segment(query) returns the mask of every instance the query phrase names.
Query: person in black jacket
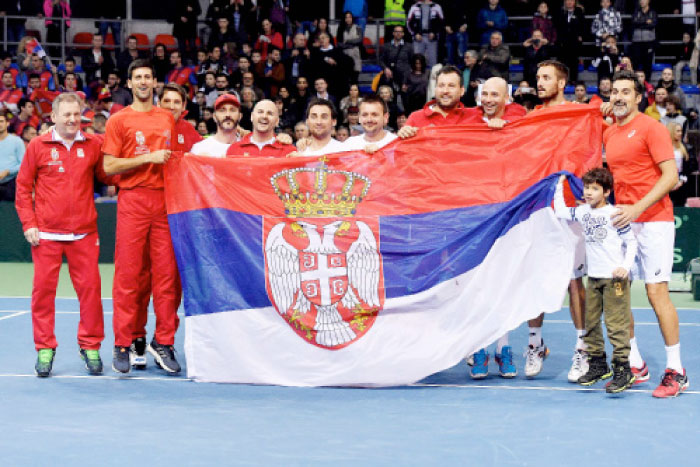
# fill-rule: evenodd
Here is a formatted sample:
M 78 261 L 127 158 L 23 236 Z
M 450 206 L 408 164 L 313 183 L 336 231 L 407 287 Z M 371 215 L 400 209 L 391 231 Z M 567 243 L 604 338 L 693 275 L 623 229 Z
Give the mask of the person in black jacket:
M 197 19 L 201 12 L 201 8 L 198 0 L 176 0 L 170 22 L 173 22 L 173 36 L 177 39 L 180 52 L 182 57 L 190 57 L 196 52 L 196 47 L 195 43 L 197 35 Z
M 86 81 L 89 87 L 96 81 L 101 80 L 106 82 L 109 72 L 115 68 L 115 64 L 110 51 L 103 47 L 103 36 L 98 32 L 93 35 L 92 43 L 92 47 L 83 54 L 81 65 L 86 75 Z
M 555 27 L 557 34 L 557 42 L 559 46 L 559 60 L 569 68 L 569 81 L 574 82 L 578 80 L 578 71 L 579 57 L 581 56 L 584 30 L 584 13 L 582 9 L 576 6 L 576 0 L 564 0 L 564 5 L 559 11 L 555 18 Z
M 524 65 L 524 78 L 532 87 L 536 82 L 536 74 L 539 63 L 553 58 L 554 54 L 552 48 L 543 34 L 539 29 L 533 29 L 531 37 L 524 41 L 523 46 L 525 48 Z

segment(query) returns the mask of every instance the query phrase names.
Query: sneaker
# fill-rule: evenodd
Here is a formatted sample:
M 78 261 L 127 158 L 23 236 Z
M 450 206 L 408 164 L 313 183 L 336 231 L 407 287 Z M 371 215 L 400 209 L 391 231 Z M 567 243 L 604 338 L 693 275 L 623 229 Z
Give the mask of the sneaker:
M 570 369 L 568 373 L 568 381 L 572 383 L 577 383 L 580 377 L 581 377 L 587 373 L 589 365 L 588 362 L 588 353 L 583 350 L 577 349 L 574 354 L 572 360 L 573 361 Z
M 132 343 L 130 347 L 130 363 L 133 369 L 142 370 L 146 369 L 147 362 L 146 353 L 146 347 L 147 345 L 145 337 L 137 337 Z
M 659 398 L 675 397 L 689 387 L 689 381 L 684 368 L 683 375 L 674 370 L 667 368 L 660 384 L 652 393 L 653 396 Z
M 588 360 L 589 367 L 587 372 L 579 378 L 578 383 L 584 386 L 590 386 L 599 381 L 611 378 L 613 374 L 607 363 L 605 353 L 601 356 L 589 356 L 589 362 Z
M 643 362 L 643 366 L 641 368 L 631 367 L 631 373 L 635 376 L 635 380 L 634 385 L 646 382 L 650 379 L 649 371 L 646 362 Z
M 539 374 L 542 370 L 543 362 L 549 354 L 549 350 L 542 341 L 542 345 L 535 347 L 530 344 L 523 355 L 526 359 L 525 370 L 525 374 L 527 378 L 533 378 Z
M 113 359 L 112 369 L 116 372 L 125 374 L 129 372 L 131 367 L 129 357 L 129 347 L 114 346 Z
M 154 358 L 158 367 L 163 369 L 170 374 L 175 374 L 180 372 L 181 368 L 175 357 L 175 350 L 173 346 L 168 346 L 157 343 L 155 336 L 148 347 L 148 351 Z
M 481 349 L 473 355 L 473 365 L 470 371 L 470 375 L 472 379 L 482 379 L 488 377 L 488 366 L 489 356 L 486 349 Z
M 635 376 L 632 373 L 628 362 L 620 363 L 614 362 L 612 363 L 613 371 L 613 378 L 606 386 L 606 393 L 618 393 L 627 389 L 633 385 L 635 380 Z
M 55 355 L 55 350 L 50 348 L 43 348 L 38 351 L 37 362 L 36 360 L 35 369 L 36 375 L 40 377 L 46 377 L 50 376 Z
M 514 378 L 517 374 L 517 370 L 513 363 L 513 357 L 512 348 L 509 346 L 504 346 L 501 350 L 500 354 L 496 353 L 495 358 L 496 361 L 499 366 L 499 373 L 501 377 L 506 378 Z
M 79 352 L 81 357 L 85 364 L 87 370 L 90 375 L 99 375 L 103 373 L 103 364 L 98 350 L 84 349 L 81 348 Z
M 466 365 L 473 366 L 474 364 L 474 354 L 473 354 L 469 356 L 465 359 L 465 362 L 468 364 Z

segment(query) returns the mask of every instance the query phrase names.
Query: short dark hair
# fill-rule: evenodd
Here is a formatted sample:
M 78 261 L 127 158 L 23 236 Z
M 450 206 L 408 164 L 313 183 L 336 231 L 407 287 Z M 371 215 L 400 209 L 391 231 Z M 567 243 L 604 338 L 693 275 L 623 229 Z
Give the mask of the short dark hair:
M 585 187 L 585 185 L 596 184 L 600 185 L 603 189 L 605 191 L 611 190 L 613 186 L 613 177 L 611 173 L 608 169 L 602 167 L 598 167 L 588 171 L 582 178 L 583 183 Z
M 599 78 L 598 83 L 600 84 L 602 81 L 607 80 L 612 81 L 610 76 L 603 76 Z
M 453 65 L 446 65 L 439 70 L 436 75 L 436 81 L 442 75 L 451 74 L 455 74 L 459 77 L 459 81 L 460 87 L 464 85 L 462 72 L 456 67 Z
M 363 97 L 359 104 L 359 108 L 364 104 L 379 104 L 382 108 L 383 115 L 389 113 L 388 107 L 385 101 L 380 97 L 376 94 L 372 94 L 367 96 Z
M 69 61 L 73 62 L 75 63 L 76 61 L 74 57 L 72 56 L 67 56 L 64 61 L 64 64 Z
M 134 70 L 140 68 L 149 68 L 155 80 L 155 70 L 151 61 L 147 59 L 136 59 L 130 63 L 128 68 L 127 75 L 128 79 L 131 79 Z
M 159 97 L 161 100 L 166 92 L 170 91 L 177 92 L 181 97 L 184 104 L 186 104 L 188 95 L 184 88 L 182 86 L 172 82 L 164 85 Z
M 36 73 L 30 73 L 28 77 L 28 81 L 35 78 L 37 79 L 41 79 L 40 75 Z
M 8 114 L 9 114 L 8 110 L 3 108 L 4 109 L 0 109 L 0 117 L 5 118 L 6 121 L 9 121 L 9 117 Z
M 31 103 L 33 105 L 34 103 L 29 99 L 25 97 L 21 97 L 19 102 L 18 104 L 18 108 L 21 109 L 25 107 L 27 103 Z
M 557 60 L 546 60 L 538 63 L 538 69 L 542 67 L 549 66 L 554 67 L 557 73 L 559 79 L 563 79 L 568 81 L 569 75 L 569 69 L 566 65 L 561 62 Z
M 12 75 L 11 71 L 9 70 L 4 70 L 2 73 L 3 78 L 5 74 L 9 74 Z
M 310 109 L 315 106 L 324 106 L 330 109 L 332 119 L 337 120 L 337 112 L 333 103 L 329 100 L 321 98 L 315 97 L 309 101 L 306 112 L 306 118 L 309 119 Z
M 586 83 L 583 81 L 576 81 L 574 85 L 574 89 L 575 88 L 579 86 L 584 86 L 582 87 L 587 88 Z
M 669 94 L 668 98 L 666 102 L 666 105 L 671 104 L 673 104 L 676 109 L 677 110 L 681 110 L 681 102 L 679 96 L 675 94 Z
M 635 93 L 638 95 L 644 95 L 644 88 L 637 78 L 635 72 L 631 70 L 620 70 L 615 72 L 612 78 L 612 84 L 619 80 L 628 80 L 633 82 L 634 86 Z

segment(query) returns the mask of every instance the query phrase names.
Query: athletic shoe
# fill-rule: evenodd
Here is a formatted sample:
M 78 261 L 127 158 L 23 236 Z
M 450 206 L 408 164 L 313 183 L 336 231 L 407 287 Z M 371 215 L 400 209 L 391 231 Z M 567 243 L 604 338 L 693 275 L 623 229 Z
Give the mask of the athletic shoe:
M 155 336 L 148 347 L 148 351 L 154 358 L 158 366 L 170 374 L 175 374 L 180 372 L 181 368 L 175 357 L 175 350 L 173 346 L 168 346 L 157 343 Z
M 646 362 L 643 362 L 643 366 L 641 368 L 631 367 L 631 371 L 635 378 L 635 385 L 646 382 L 650 379 L 649 371 Z
M 689 387 L 689 381 L 684 368 L 683 375 L 674 370 L 667 368 L 660 384 L 652 393 L 653 396 L 659 398 L 675 397 Z
M 473 365 L 470 371 L 470 375 L 472 379 L 482 379 L 488 377 L 488 366 L 489 356 L 486 349 L 482 349 L 477 352 L 473 355 Z
M 613 378 L 610 382 L 606 384 L 606 393 L 618 393 L 627 389 L 633 385 L 635 380 L 635 376 L 632 373 L 628 362 L 621 363 L 617 362 L 612 362 L 613 372 Z
M 474 364 L 474 356 L 473 354 L 469 356 L 465 359 L 465 362 L 468 364 L 466 365 L 473 366 Z
M 525 370 L 525 374 L 527 378 L 533 378 L 539 374 L 542 370 L 543 362 L 549 354 L 549 350 L 542 341 L 542 345 L 535 347 L 530 344 L 523 355 L 526 359 Z
M 577 383 L 580 377 L 586 374 L 589 366 L 588 361 L 588 353 L 583 350 L 577 349 L 574 354 L 572 360 L 572 365 L 568 373 L 568 381 L 572 383 Z
M 129 357 L 129 347 L 114 346 L 113 359 L 112 369 L 116 372 L 125 374 L 130 372 L 131 367 Z
M 85 367 L 90 375 L 99 375 L 103 373 L 103 364 L 98 350 L 84 349 L 81 348 L 79 352 L 82 359 L 85 363 Z
M 36 375 L 40 377 L 46 377 L 50 376 L 55 355 L 55 350 L 50 348 L 43 348 L 38 351 L 37 362 L 36 360 L 35 369 Z
M 599 381 L 611 378 L 613 374 L 608 365 L 604 354 L 603 356 L 589 356 L 589 367 L 587 372 L 579 378 L 578 383 L 584 386 L 590 386 Z
M 517 374 L 517 370 L 513 363 L 513 357 L 512 348 L 509 346 L 504 346 L 501 350 L 501 354 L 495 353 L 495 359 L 499 367 L 499 373 L 501 377 L 506 378 L 514 378 Z
M 146 351 L 146 347 L 147 345 L 145 337 L 137 337 L 132 343 L 130 347 L 130 363 L 133 369 L 142 370 L 146 369 L 147 364 Z

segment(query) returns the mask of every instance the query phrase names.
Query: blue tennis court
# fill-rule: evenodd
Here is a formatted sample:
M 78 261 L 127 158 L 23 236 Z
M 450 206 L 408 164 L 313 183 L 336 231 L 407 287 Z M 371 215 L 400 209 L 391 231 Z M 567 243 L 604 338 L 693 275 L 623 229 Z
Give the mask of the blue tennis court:
M 663 345 L 653 312 L 641 306 L 635 310 L 638 341 L 652 373 L 651 381 L 615 397 L 607 395 L 600 384 L 587 390 L 566 381 L 575 335 L 566 309 L 546 317 L 543 335 L 552 352 L 537 380 L 527 380 L 522 376 L 524 361 L 521 352 L 528 338 L 525 325 L 510 334 L 519 374 L 514 380 L 504 380 L 494 375 L 480 382 L 471 381 L 464 363 L 434 375 L 413 386 L 383 389 L 295 388 L 195 383 L 184 377 L 166 377 L 150 360 L 147 370 L 118 378 L 109 368 L 102 377 L 88 377 L 78 356 L 76 337 L 78 303 L 74 298 L 57 299 L 56 329 L 59 345 L 52 378 L 39 380 L 32 372 L 36 356 L 32 343 L 29 299 L 4 297 L 0 299 L 0 426 L 0 456 L 3 465 L 123 465 L 131 462 L 146 465 L 344 465 L 361 463 L 369 465 L 562 465 L 697 464 L 700 453 L 700 392 L 693 387 L 700 377 L 700 310 L 696 307 L 679 309 L 683 361 L 691 381 L 690 389 L 675 400 L 653 400 L 651 392 L 659 382 L 665 359 Z M 106 337 L 101 354 L 107 367 L 111 364 L 111 299 L 104 299 Z M 182 324 L 176 346 L 184 363 Z M 688 294 L 673 294 L 674 301 L 688 302 Z M 635 304 L 642 292 L 637 287 Z

